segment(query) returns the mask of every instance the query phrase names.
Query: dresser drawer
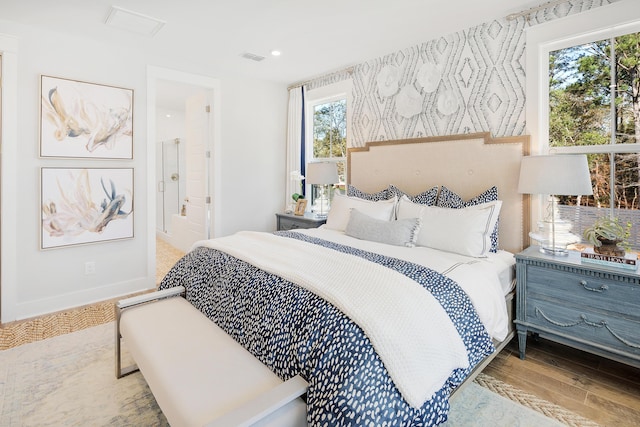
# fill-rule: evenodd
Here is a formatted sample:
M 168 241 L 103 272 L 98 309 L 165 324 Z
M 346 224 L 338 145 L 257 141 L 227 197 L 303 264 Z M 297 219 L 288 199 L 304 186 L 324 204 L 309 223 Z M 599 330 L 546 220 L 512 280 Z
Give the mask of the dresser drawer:
M 309 228 L 304 226 L 305 224 L 297 221 L 286 218 L 280 218 L 279 221 L 279 225 L 278 229 L 280 230 L 284 230 L 284 231 L 302 228 Z
M 619 316 L 585 307 L 581 308 L 564 306 L 549 301 L 532 298 L 527 302 L 526 319 L 527 323 L 554 331 L 560 335 L 570 336 L 572 340 L 587 342 L 593 345 L 600 346 L 609 350 L 614 349 L 638 356 L 640 361 L 640 321 L 635 321 L 623 316 Z
M 299 220 L 291 218 L 281 217 L 278 221 L 278 230 L 282 230 L 284 231 L 298 229 L 305 229 L 316 228 L 320 225 L 324 223 L 324 220 L 314 221 L 306 221 L 302 219 Z
M 535 298 L 543 295 L 561 301 L 565 301 L 573 305 L 583 306 L 612 311 L 634 317 L 640 321 L 640 286 L 636 283 L 612 280 L 578 272 L 569 272 L 534 266 L 527 266 L 527 291 L 531 297 Z
M 307 229 L 316 228 L 326 223 L 326 218 L 319 218 L 313 214 L 307 213 L 303 216 L 296 216 L 288 214 L 281 214 L 276 214 L 277 222 L 277 230 L 281 231 L 285 231 L 299 229 Z

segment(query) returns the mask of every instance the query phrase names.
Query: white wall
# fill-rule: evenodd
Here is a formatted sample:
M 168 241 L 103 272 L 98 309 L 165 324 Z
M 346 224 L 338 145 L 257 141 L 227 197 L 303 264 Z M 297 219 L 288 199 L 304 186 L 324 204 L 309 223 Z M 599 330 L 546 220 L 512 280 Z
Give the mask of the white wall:
M 206 70 L 190 69 L 187 63 L 175 64 L 166 52 L 161 57 L 127 46 L 108 45 L 0 20 L 0 33 L 17 36 L 17 67 L 17 137 L 2 141 L 7 151 L 15 150 L 16 165 L 3 169 L 3 180 L 16 181 L 16 194 L 3 194 L 2 218 L 16 218 L 15 224 L 3 224 L 3 248 L 8 247 L 4 239 L 16 232 L 15 254 L 3 255 L 2 276 L 2 323 L 103 300 L 154 286 L 155 274 L 148 264 L 150 233 L 155 233 L 155 223 L 151 224 L 149 209 L 155 209 L 150 189 L 154 188 L 155 141 L 147 140 L 146 71 L 148 64 L 170 68 L 179 67 L 188 72 L 206 74 Z M 284 148 L 287 92 L 285 86 L 266 82 L 226 79 L 220 75 L 222 91 L 222 137 L 220 143 L 223 167 L 217 185 L 222 198 L 216 221 L 225 234 L 244 228 L 273 230 L 273 216 L 279 204 L 275 203 L 284 188 Z M 112 85 L 134 89 L 134 160 L 39 159 L 39 80 L 41 74 Z M 134 239 L 39 251 L 40 215 L 39 171 L 40 167 L 135 167 Z M 96 261 L 96 275 L 84 275 L 84 264 L 88 261 Z M 249 198 L 259 186 L 260 194 Z
M 235 79 L 225 79 L 222 88 L 222 138 L 224 142 L 221 152 L 223 184 L 222 194 L 216 197 L 216 203 L 220 203 L 225 209 L 222 213 L 220 235 L 226 235 L 242 230 L 276 230 L 275 213 L 282 210 L 281 195 L 284 191 L 285 180 L 287 92 L 277 85 L 267 85 L 260 82 Z

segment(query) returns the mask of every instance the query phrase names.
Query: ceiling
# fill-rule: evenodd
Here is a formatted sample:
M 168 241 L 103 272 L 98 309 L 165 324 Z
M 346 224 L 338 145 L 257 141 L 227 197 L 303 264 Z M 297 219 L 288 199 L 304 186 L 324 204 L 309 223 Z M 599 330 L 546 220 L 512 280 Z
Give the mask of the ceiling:
M 2 0 L 0 4 L 0 19 L 46 28 L 53 31 L 78 35 L 109 43 L 117 43 L 173 57 L 182 70 L 219 77 L 227 75 L 236 75 L 290 84 L 302 81 L 391 53 L 404 48 L 539 5 L 544 0 L 334 0 L 312 1 L 306 0 L 47 0 Z M 112 5 L 165 21 L 165 25 L 153 36 L 143 35 L 104 24 Z M 241 54 L 249 52 L 266 58 L 259 62 L 242 58 Z M 275 48 L 283 54 L 274 58 L 270 53 Z

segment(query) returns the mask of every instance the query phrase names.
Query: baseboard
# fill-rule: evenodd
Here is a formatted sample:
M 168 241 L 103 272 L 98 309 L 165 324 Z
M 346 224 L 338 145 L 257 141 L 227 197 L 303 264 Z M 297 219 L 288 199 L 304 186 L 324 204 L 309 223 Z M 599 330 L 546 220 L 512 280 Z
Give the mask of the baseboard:
M 145 277 L 75 292 L 56 296 L 52 298 L 48 298 L 16 304 L 16 321 L 19 321 L 31 318 L 71 309 L 145 291 L 151 289 L 155 289 L 155 276 L 150 278 Z

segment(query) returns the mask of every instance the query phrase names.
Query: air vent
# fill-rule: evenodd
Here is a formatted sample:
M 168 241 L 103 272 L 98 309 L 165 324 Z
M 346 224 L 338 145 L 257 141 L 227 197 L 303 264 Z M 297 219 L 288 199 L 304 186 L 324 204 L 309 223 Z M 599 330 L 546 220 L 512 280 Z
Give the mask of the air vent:
M 127 30 L 135 33 L 149 36 L 153 36 L 164 26 L 166 22 L 140 13 L 128 10 L 115 6 L 111 6 L 110 12 L 105 20 L 105 24 L 121 29 Z
M 259 62 L 265 59 L 265 57 L 259 55 L 246 52 L 240 55 L 243 58 Z

